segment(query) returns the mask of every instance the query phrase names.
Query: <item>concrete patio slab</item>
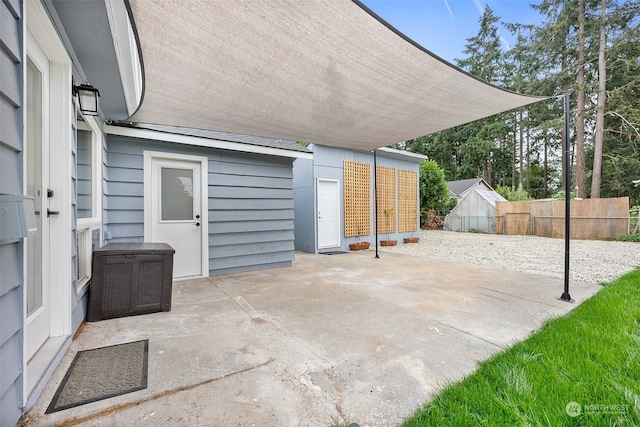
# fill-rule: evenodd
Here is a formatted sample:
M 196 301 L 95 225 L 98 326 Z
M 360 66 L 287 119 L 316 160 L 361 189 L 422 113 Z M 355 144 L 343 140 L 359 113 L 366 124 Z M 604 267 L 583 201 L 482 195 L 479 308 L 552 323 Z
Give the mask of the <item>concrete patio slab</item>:
M 24 425 L 86 425 L 191 426 L 195 425 L 326 426 L 354 421 L 363 426 L 385 426 L 399 424 L 448 382 L 456 381 L 473 372 L 478 363 L 527 336 L 549 318 L 567 313 L 600 289 L 595 285 L 571 283 L 571 294 L 576 303 L 559 302 L 563 284 L 561 279 L 443 261 L 385 253 L 375 260 L 373 250 L 328 256 L 298 253 L 292 267 L 173 282 L 172 311 L 84 324 L 44 392 L 26 419 Z M 148 389 L 54 413 L 43 415 L 45 410 L 77 351 L 149 338 Z

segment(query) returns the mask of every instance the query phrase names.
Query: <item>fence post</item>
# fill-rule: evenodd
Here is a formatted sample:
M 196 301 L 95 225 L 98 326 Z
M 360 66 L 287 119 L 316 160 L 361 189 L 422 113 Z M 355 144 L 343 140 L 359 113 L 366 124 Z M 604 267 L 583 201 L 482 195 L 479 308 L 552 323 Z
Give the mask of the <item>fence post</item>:
M 535 230 L 535 217 L 533 214 L 531 217 L 531 235 L 534 236 L 536 235 Z

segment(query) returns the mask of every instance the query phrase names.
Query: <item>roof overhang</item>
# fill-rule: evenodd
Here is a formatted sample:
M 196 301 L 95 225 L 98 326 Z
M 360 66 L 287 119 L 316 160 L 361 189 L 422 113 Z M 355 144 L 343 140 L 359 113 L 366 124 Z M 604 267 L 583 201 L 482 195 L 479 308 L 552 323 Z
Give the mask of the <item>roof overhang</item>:
M 251 137 L 240 135 L 224 134 L 216 131 L 214 136 L 205 131 L 199 131 L 195 129 L 169 129 L 159 130 L 150 125 L 140 127 L 104 125 L 103 129 L 106 134 L 157 141 L 168 142 L 193 146 L 242 152 L 292 158 L 313 159 L 313 153 L 301 147 L 297 148 L 289 148 L 263 144 Z
M 497 88 L 447 63 L 405 37 L 355 0 L 312 1 L 308 0 L 130 0 L 128 3 L 138 37 L 144 72 L 144 96 L 140 107 L 129 120 L 133 121 L 271 137 L 367 151 L 432 133 L 546 99 L 521 95 Z
M 74 70 L 75 84 L 89 84 L 100 90 L 100 108 L 105 117 L 111 120 L 120 120 L 128 118 L 139 106 L 142 93 L 142 75 L 139 52 L 127 8 L 123 0 L 97 1 L 44 0 L 55 22 L 58 18 L 61 24 L 58 28 L 63 38 L 69 42 L 71 54 L 74 60 Z
M 403 150 L 399 150 L 386 147 L 382 147 L 375 150 L 378 155 L 384 157 L 404 161 L 416 163 L 420 163 L 428 158 L 427 156 L 417 153 L 415 153 Z

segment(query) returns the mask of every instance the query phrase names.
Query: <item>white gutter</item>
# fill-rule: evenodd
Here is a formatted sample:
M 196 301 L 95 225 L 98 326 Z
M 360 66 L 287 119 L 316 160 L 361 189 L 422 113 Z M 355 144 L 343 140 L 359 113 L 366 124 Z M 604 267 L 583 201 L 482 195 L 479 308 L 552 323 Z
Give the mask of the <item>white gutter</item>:
M 380 156 L 418 163 L 420 163 L 428 158 L 427 156 L 420 154 L 407 151 L 394 149 L 386 147 L 382 147 L 375 150 Z
M 142 71 L 136 41 L 126 7 L 123 1 L 105 1 L 105 5 L 108 19 L 111 30 L 114 47 L 121 78 L 127 108 L 129 115 L 133 114 L 138 108 L 142 97 Z

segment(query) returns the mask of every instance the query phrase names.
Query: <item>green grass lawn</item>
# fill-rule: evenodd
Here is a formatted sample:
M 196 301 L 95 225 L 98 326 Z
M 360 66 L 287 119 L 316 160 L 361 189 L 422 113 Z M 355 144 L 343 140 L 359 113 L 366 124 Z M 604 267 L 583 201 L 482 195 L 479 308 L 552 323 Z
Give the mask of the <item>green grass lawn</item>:
M 547 321 L 541 329 L 529 338 L 487 361 L 480 364 L 477 371 L 460 382 L 450 385 L 441 391 L 435 399 L 417 411 L 414 417 L 404 422 L 405 426 L 640 426 L 640 270 L 636 269 L 609 284 L 566 316 Z

